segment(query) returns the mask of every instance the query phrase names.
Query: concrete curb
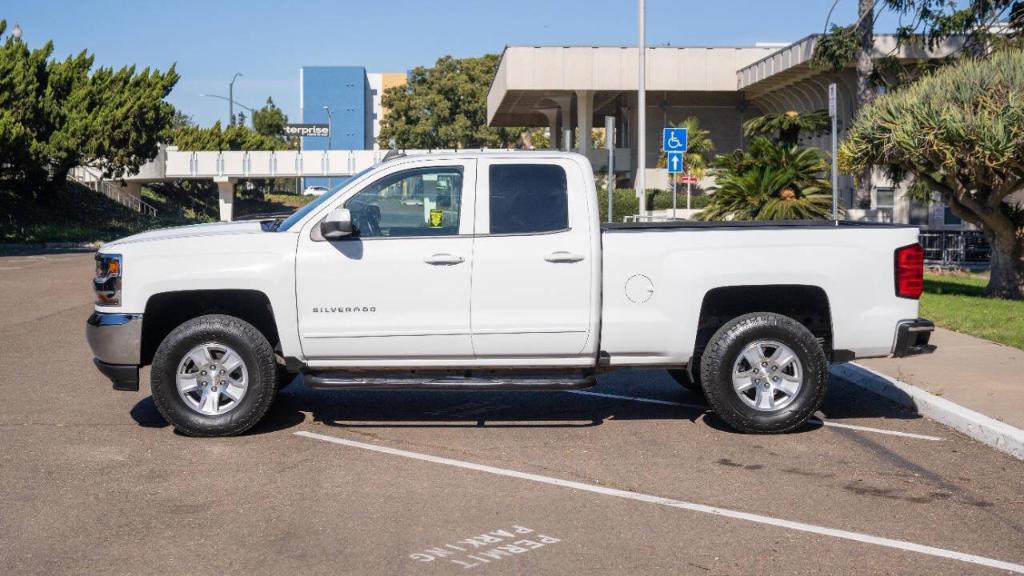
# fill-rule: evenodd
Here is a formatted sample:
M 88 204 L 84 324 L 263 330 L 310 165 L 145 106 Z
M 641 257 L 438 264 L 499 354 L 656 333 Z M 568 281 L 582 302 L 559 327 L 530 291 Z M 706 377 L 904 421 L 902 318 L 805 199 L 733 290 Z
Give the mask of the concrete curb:
M 915 410 L 919 414 L 939 422 L 1020 460 L 1024 460 L 1024 431 L 959 405 L 914 386 L 890 377 L 858 364 L 852 363 L 832 366 L 832 373 L 837 376 L 857 386 Z
M 0 255 L 9 256 L 16 256 L 30 254 L 52 253 L 65 252 L 86 252 L 98 250 L 103 243 L 101 242 L 50 242 L 46 243 L 0 243 Z

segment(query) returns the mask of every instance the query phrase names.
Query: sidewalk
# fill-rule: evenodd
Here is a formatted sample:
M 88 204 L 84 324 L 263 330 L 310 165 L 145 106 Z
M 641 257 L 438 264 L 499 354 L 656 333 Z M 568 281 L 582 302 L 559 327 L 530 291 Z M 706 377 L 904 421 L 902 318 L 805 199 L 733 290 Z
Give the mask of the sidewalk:
M 846 380 L 916 409 L 921 414 L 939 421 L 1024 460 L 1024 351 L 937 327 L 930 342 L 938 347 L 933 354 L 904 358 L 884 358 L 859 360 L 853 365 L 837 365 L 832 373 Z
M 933 354 L 906 358 L 886 358 L 858 360 L 857 363 L 919 388 L 965 407 L 1024 430 L 1024 351 L 937 327 L 930 342 L 938 347 Z

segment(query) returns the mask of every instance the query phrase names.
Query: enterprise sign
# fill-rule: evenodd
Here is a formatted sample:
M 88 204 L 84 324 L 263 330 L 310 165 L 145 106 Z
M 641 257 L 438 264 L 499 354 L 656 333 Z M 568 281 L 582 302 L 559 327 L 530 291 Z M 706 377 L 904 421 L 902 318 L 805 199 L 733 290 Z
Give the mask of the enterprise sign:
M 284 130 L 286 135 L 291 136 L 304 136 L 327 137 L 330 135 L 330 129 L 328 124 L 321 124 L 301 123 L 299 124 L 286 124 Z

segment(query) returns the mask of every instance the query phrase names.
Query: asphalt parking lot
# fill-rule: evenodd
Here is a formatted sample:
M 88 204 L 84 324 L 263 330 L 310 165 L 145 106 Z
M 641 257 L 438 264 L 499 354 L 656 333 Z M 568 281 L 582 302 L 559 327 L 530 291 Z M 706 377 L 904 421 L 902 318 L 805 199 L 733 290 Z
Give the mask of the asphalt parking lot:
M 536 393 L 313 392 L 296 383 L 284 390 L 266 422 L 245 437 L 197 440 L 176 435 L 160 418 L 144 383 L 139 393 L 115 392 L 92 365 L 83 327 L 91 307 L 91 253 L 0 257 L 0 524 L 0 574 L 548 574 L 997 574 L 1024 570 L 1024 463 L 834 379 L 819 419 L 795 434 L 755 437 L 732 432 L 661 371 L 625 371 L 606 375 L 589 391 Z

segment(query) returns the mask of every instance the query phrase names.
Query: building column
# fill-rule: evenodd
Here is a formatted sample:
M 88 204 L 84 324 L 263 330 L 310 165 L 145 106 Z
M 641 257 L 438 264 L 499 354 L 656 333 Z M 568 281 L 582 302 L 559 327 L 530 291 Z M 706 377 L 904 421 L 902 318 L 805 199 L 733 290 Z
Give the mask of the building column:
M 540 112 L 545 116 L 548 121 L 549 131 L 550 135 L 549 140 L 549 149 L 554 150 L 558 150 L 558 133 L 559 129 L 558 116 L 558 108 L 549 108 L 547 109 L 541 109 Z
M 563 141 L 563 132 L 567 129 L 571 130 L 572 126 L 571 117 L 571 113 L 572 95 L 551 96 L 550 99 L 558 105 L 559 115 L 559 132 L 557 140 L 558 144 L 557 148 L 561 149 L 565 148 L 567 143 Z M 571 139 L 567 146 L 571 150 Z
M 235 179 L 224 177 L 215 177 L 214 180 L 218 189 L 220 221 L 225 222 L 232 221 Z
M 577 151 L 581 154 L 586 155 L 592 146 L 592 140 L 591 133 L 593 117 L 593 91 L 577 91 L 577 124 L 579 132 L 577 146 Z

